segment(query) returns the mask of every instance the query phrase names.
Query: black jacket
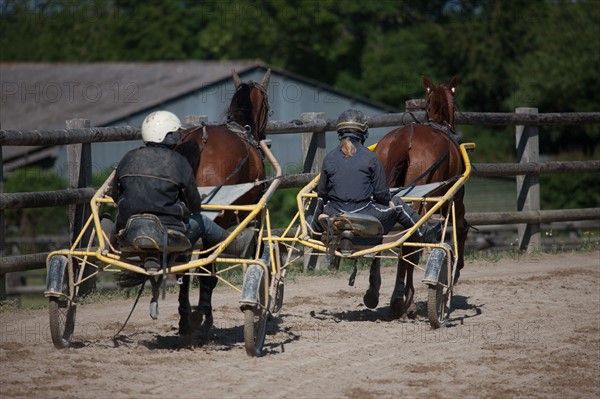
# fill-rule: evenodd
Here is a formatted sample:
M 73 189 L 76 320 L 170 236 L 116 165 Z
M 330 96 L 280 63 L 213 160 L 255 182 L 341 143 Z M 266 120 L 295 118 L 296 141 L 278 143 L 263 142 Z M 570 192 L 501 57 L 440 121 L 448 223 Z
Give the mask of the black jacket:
M 126 154 L 117 167 L 112 196 L 117 203 L 118 207 L 116 227 L 117 231 L 123 228 L 130 216 L 142 213 L 150 213 L 158 216 L 162 223 L 168 228 L 185 232 L 190 213 L 199 210 L 201 201 L 196 185 L 192 168 L 186 158 L 170 148 L 157 144 L 149 143 L 148 145 L 131 151 Z
M 351 157 L 345 158 L 339 147 L 328 153 L 324 160 L 320 178 L 317 188 L 317 195 L 324 199 L 325 203 L 329 202 L 339 210 L 348 211 L 354 211 L 366 206 L 373 200 L 377 203 L 387 206 L 391 198 L 390 192 L 387 187 L 385 173 L 380 160 L 374 153 L 357 141 L 352 140 L 357 150 Z

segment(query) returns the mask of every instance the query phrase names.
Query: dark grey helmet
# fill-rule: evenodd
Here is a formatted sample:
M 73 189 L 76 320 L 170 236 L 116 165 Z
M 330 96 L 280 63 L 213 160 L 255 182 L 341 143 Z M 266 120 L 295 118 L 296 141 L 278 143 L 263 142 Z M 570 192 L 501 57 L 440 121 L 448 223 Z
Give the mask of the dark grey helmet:
M 337 120 L 336 125 L 338 136 L 340 140 L 346 137 L 353 137 L 359 139 L 363 144 L 368 136 L 368 125 L 367 118 L 361 111 L 350 109 L 341 113 Z

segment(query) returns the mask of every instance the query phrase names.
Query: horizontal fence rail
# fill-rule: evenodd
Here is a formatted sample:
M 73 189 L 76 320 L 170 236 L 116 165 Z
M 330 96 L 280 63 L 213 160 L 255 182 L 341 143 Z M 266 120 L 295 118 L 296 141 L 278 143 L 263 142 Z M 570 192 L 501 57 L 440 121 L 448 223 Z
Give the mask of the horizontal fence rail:
M 139 127 L 125 126 L 121 127 L 109 127 L 39 130 L 12 130 L 0 129 L 0 145 L 26 146 L 31 145 L 64 145 L 68 144 L 136 140 L 141 139 L 141 131 Z M 562 113 L 530 114 L 500 113 L 457 112 L 455 118 L 456 124 L 502 126 L 521 125 L 525 126 L 540 125 L 595 124 L 600 123 L 600 112 Z M 336 130 L 334 119 L 309 121 L 298 120 L 288 121 L 268 121 L 266 134 L 279 134 L 313 132 L 332 131 Z M 413 122 L 425 122 L 427 118 L 424 111 L 375 115 L 369 118 L 369 126 L 373 128 L 400 126 L 407 125 Z M 209 123 L 206 125 L 214 125 L 217 123 Z

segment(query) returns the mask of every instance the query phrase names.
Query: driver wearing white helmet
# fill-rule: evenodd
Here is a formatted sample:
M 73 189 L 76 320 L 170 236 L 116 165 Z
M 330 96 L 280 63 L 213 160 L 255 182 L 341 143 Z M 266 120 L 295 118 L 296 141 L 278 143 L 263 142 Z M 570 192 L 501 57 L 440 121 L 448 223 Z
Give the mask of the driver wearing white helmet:
M 169 111 L 157 111 L 147 116 L 142 123 L 142 136 L 145 146 L 128 152 L 120 162 L 117 168 L 111 196 L 117 203 L 116 233 L 124 228 L 129 218 L 134 215 L 147 213 L 156 215 L 166 228 L 180 231 L 186 234 L 192 244 L 202 237 L 205 247 L 211 247 L 227 238 L 228 232 L 200 212 L 201 200 L 195 181 L 195 172 L 199 159 L 191 161 L 174 149 L 180 139 L 179 131 L 182 125 L 178 117 Z M 248 248 L 248 240 L 238 236 L 227 248 L 228 252 L 240 255 Z M 203 310 L 205 318 L 202 326 L 209 329 L 212 324 L 212 310 L 209 300 Z M 180 334 L 188 333 L 189 326 L 185 320 L 180 326 Z

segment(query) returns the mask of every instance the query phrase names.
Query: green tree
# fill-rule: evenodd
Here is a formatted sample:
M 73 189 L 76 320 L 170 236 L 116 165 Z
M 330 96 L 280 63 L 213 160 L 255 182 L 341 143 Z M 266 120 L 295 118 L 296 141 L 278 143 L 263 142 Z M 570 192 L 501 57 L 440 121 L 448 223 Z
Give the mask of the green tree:
M 369 39 L 367 48 L 363 52 L 360 61 L 362 71 L 360 78 L 355 78 L 350 71 L 341 71 L 338 76 L 337 86 L 351 92 L 356 92 L 368 97 L 404 109 L 404 102 L 409 99 L 418 98 L 424 98 L 424 90 L 419 76 L 424 75 L 435 78 L 435 72 L 432 68 L 433 61 L 430 57 L 427 41 L 427 34 L 433 30 L 440 29 L 436 24 L 422 24 L 415 27 L 401 29 L 382 35 L 373 35 Z
M 551 4 L 541 13 L 529 20 L 530 31 L 523 39 L 530 42 L 534 50 L 522 55 L 514 66 L 511 74 L 514 90 L 504 99 L 510 109 L 519 106 L 536 106 L 540 112 L 571 112 L 598 111 L 600 107 L 600 23 L 600 8 L 596 1 L 582 1 L 576 2 L 560 1 Z M 591 156 L 600 152 L 600 126 L 585 126 L 544 127 L 540 142 L 542 152 L 555 154 L 562 151 L 576 150 Z

